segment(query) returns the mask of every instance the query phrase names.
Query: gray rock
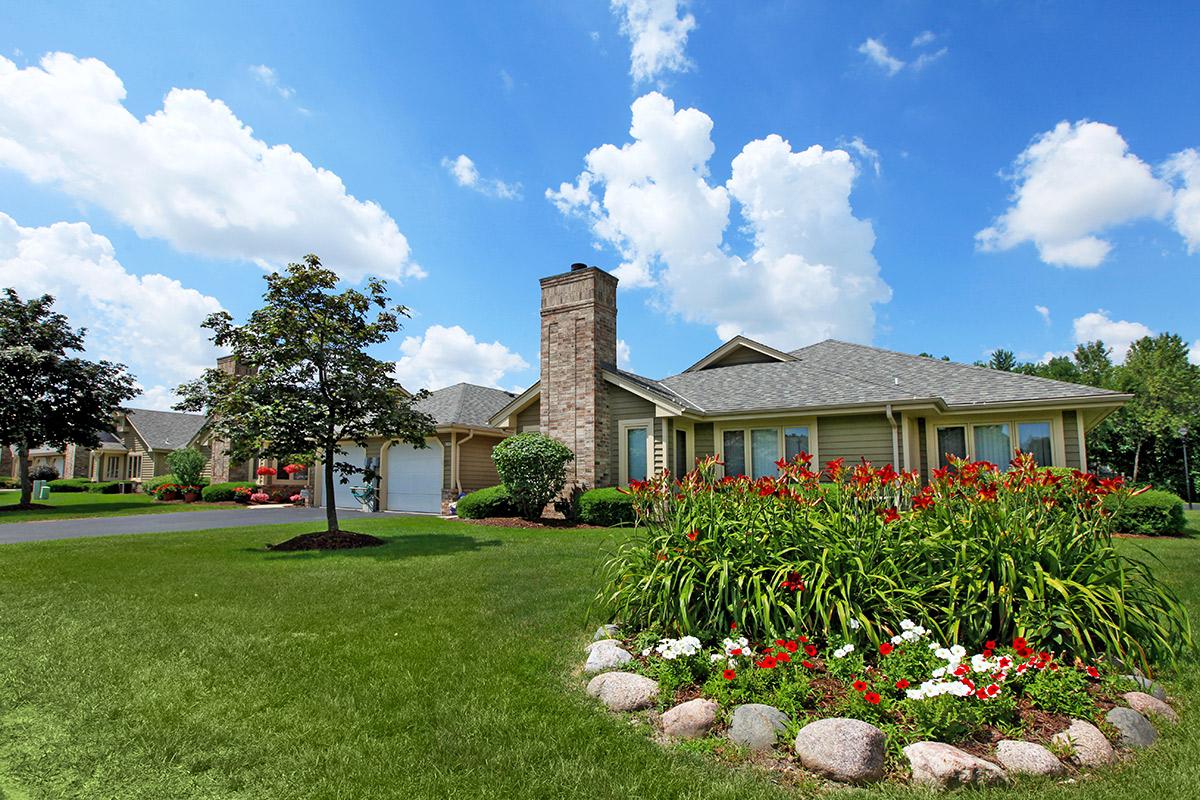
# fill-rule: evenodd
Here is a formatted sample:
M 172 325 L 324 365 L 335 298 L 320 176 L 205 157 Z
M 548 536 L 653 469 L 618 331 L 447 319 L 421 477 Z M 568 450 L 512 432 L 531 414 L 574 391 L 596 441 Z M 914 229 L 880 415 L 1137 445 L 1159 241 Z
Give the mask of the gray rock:
M 611 647 L 621 647 L 623 643 L 620 640 L 612 638 L 606 638 L 604 639 L 596 640 L 585 646 L 585 651 L 589 653 L 597 649 Z
M 715 723 L 718 706 L 715 702 L 700 697 L 680 704 L 663 713 L 661 720 L 664 733 L 675 738 L 699 738 L 705 736 Z
M 1173 724 L 1179 723 L 1179 716 L 1172 707 L 1162 700 L 1143 692 L 1126 692 L 1123 697 L 1132 709 L 1149 718 L 1159 717 Z
M 772 749 L 776 743 L 779 732 L 785 728 L 788 718 L 786 714 L 778 709 L 764 704 L 744 704 L 735 708 L 730 721 L 728 738 L 735 743 L 755 751 L 763 751 Z
M 1069 752 L 1068 760 L 1081 767 L 1093 768 L 1111 764 L 1115 759 L 1115 752 L 1106 737 L 1095 725 L 1083 720 L 1073 719 L 1068 729 L 1055 735 L 1051 740 L 1054 745 Z
M 1151 695 L 1160 700 L 1165 701 L 1167 698 L 1167 694 L 1164 688 L 1156 682 L 1140 674 L 1129 674 L 1121 676 L 1122 678 L 1138 686 L 1140 690 Z
M 919 742 L 907 746 L 903 750 L 910 764 L 912 782 L 917 785 L 940 789 L 948 789 L 963 786 L 974 786 L 1000 784 L 1007 781 L 1004 771 L 995 765 L 950 745 L 938 742 Z
M 1056 756 L 1046 748 L 1036 743 L 1016 740 L 1003 740 L 996 746 L 996 758 L 1008 773 L 1013 774 L 1047 776 L 1059 776 L 1065 772 L 1065 768 Z
M 589 695 L 597 698 L 613 711 L 631 711 L 649 707 L 654 704 L 658 697 L 659 687 L 657 682 L 646 677 L 632 673 L 622 672 L 605 672 L 593 678 L 589 683 L 586 690 Z
M 884 772 L 885 736 L 878 728 L 860 720 L 844 718 L 827 718 L 810 723 L 800 730 L 795 741 L 795 751 L 803 767 L 837 781 L 848 783 L 860 783 L 882 779 Z
M 1159 738 L 1157 730 L 1145 717 L 1131 708 L 1115 707 L 1106 714 L 1105 719 L 1118 730 L 1119 736 L 1118 743 L 1125 747 L 1134 748 L 1144 748 L 1154 743 Z
M 606 624 L 599 627 L 595 632 L 593 637 L 593 641 L 597 641 L 601 640 L 610 639 L 616 636 L 620 630 L 619 626 L 614 624 Z
M 589 647 L 589 653 L 584 666 L 585 673 L 595 673 L 618 668 L 632 660 L 632 656 L 618 645 L 614 640 L 603 640 L 602 642 L 598 642 Z M 605 646 L 594 646 L 598 644 L 604 644 Z

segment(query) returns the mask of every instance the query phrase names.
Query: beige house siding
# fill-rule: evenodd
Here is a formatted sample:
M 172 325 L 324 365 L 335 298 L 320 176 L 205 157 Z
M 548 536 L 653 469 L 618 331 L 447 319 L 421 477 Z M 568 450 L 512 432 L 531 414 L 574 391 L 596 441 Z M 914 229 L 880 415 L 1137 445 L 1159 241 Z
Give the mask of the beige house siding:
M 862 457 L 877 467 L 893 462 L 892 426 L 885 415 L 853 415 L 855 416 L 821 417 L 817 421 L 819 458 L 822 466 L 837 458 L 844 458 L 848 466 L 856 465 Z M 903 464 L 903 452 L 899 462 Z
M 622 388 L 610 384 L 606 390 L 611 428 L 614 435 L 609 437 L 608 460 L 609 474 L 615 477 L 613 483 L 619 483 L 621 474 L 620 461 L 621 443 L 620 422 L 624 420 L 649 420 L 652 426 L 654 441 L 654 468 L 656 472 L 662 468 L 663 446 L 663 427 L 662 420 L 656 420 L 654 404 Z
M 1062 411 L 1065 466 L 1074 469 L 1083 469 L 1080 453 L 1080 446 L 1076 411 L 1072 409 Z
M 516 428 L 518 432 L 536 432 L 540 431 L 540 402 L 534 402 L 532 405 L 520 412 L 517 416 Z
M 478 435 L 463 443 L 464 434 L 460 434 L 459 478 L 463 491 L 469 492 L 499 484 L 500 480 L 491 457 L 492 450 L 501 439 L 495 437 Z

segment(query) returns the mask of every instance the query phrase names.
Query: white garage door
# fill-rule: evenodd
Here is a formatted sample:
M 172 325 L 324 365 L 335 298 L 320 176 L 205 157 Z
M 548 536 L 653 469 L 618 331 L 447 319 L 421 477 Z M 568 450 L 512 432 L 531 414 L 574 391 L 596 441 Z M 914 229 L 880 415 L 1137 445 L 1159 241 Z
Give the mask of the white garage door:
M 435 440 L 430 440 L 430 447 L 421 449 L 402 443 L 394 444 L 388 449 L 386 510 L 429 513 L 441 513 L 443 465 L 443 447 Z
M 362 505 L 352 496 L 351 488 L 364 484 L 364 477 L 362 473 L 354 473 L 348 476 L 348 483 L 341 483 L 342 474 L 334 472 L 334 493 L 335 507 L 359 509 Z M 366 461 L 365 448 L 356 445 L 348 444 L 343 446 L 347 453 L 336 458 L 337 461 L 349 463 L 360 468 L 365 466 Z

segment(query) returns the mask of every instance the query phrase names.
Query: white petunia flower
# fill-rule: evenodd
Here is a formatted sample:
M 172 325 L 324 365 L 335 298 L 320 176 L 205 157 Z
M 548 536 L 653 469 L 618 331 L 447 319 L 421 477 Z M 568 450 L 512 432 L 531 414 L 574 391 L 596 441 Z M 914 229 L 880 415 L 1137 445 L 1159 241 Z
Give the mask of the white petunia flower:
M 860 629 L 861 623 L 855 618 L 851 618 L 848 620 L 848 624 L 851 629 L 856 630 Z
M 900 622 L 900 627 L 904 630 L 910 630 L 915 627 L 915 623 L 910 619 L 906 619 Z

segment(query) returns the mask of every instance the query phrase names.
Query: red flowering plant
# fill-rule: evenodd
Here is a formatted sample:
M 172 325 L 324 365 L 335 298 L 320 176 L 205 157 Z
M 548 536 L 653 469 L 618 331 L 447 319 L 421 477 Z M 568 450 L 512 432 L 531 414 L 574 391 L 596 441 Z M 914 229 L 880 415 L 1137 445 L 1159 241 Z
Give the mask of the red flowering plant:
M 263 477 L 274 476 L 277 474 L 277 470 L 273 467 L 269 466 L 259 466 L 256 471 L 256 475 Z
M 236 502 L 246 503 L 250 502 L 250 498 L 255 492 L 255 490 L 248 487 L 240 486 L 233 489 L 233 495 Z
M 1176 596 L 1152 576 L 1146 564 L 1116 549 L 1102 500 L 1119 501 L 1130 493 L 1118 481 L 1039 468 L 1031 456 L 1019 453 L 1007 467 L 954 459 L 924 487 L 918 474 L 865 462 L 849 465 L 839 458 L 816 470 L 812 457 L 802 453 L 764 477 L 729 476 L 715 458 L 700 459 L 695 470 L 677 479 L 667 474 L 628 487 L 640 523 L 605 563 L 606 582 L 598 597 L 613 616 L 633 629 L 654 629 L 674 636 L 719 634 L 735 621 L 751 640 L 769 641 L 796 629 L 808 630 L 836 648 L 836 636 L 849 637 L 853 621 L 863 626 L 855 635 L 873 649 L 900 633 L 900 621 L 910 619 L 945 642 L 1010 641 L 1019 633 L 1058 652 L 1089 658 L 1105 652 L 1130 663 L 1174 660 L 1193 645 L 1190 624 Z
M 283 471 L 292 479 L 296 474 L 307 472 L 308 467 L 303 464 L 297 463 L 289 463 L 283 467 Z
M 179 499 L 183 493 L 184 487 L 176 483 L 163 483 L 152 489 L 151 492 L 156 500 L 165 501 L 170 501 Z

